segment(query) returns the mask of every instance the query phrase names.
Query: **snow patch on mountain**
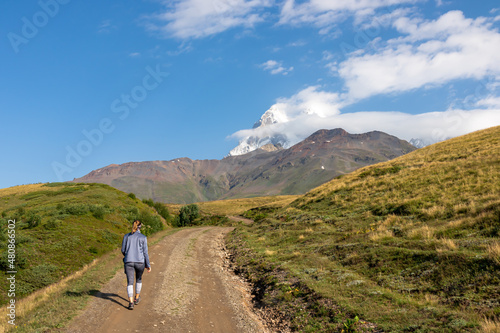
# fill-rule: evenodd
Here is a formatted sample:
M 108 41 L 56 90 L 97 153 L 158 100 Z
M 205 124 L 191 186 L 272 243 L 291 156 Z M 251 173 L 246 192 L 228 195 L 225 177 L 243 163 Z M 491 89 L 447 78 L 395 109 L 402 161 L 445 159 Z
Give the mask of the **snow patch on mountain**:
M 417 148 L 422 148 L 430 145 L 434 143 L 429 140 L 427 140 L 419 138 L 413 138 L 408 142 L 412 145 Z
M 236 156 L 245 154 L 258 149 L 263 146 L 270 144 L 287 148 L 289 147 L 289 141 L 285 134 L 268 134 L 270 135 L 258 136 L 248 136 L 240 140 L 239 145 L 230 151 L 229 156 Z M 281 110 L 275 105 L 274 105 L 262 115 L 259 121 L 254 124 L 253 129 L 268 127 L 277 124 L 287 123 L 289 120 L 285 112 Z

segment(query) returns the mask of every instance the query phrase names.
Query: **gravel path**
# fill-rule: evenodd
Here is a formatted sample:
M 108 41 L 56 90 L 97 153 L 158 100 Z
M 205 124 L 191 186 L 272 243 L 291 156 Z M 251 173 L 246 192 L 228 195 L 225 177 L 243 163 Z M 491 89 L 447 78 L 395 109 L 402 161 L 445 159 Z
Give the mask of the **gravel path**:
M 250 288 L 244 281 L 225 268 L 228 261 L 224 248 L 224 237 L 232 228 L 204 227 L 182 230 L 165 238 L 149 250 L 152 264 L 152 273 L 144 273 L 140 304 L 131 311 L 127 309 L 126 279 L 122 269 L 100 292 L 87 307 L 70 325 L 66 332 L 202 332 L 221 332 L 264 333 L 269 331 L 258 317 L 252 310 Z

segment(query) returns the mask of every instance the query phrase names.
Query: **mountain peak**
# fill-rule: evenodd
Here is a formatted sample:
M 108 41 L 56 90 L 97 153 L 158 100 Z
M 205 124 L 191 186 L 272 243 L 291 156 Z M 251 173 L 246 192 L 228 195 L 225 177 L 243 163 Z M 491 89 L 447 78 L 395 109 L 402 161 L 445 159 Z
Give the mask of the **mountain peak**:
M 256 128 L 268 126 L 278 123 L 284 123 L 288 121 L 288 117 L 287 117 L 286 113 L 281 110 L 275 105 L 273 105 L 270 109 L 265 112 L 258 121 L 254 124 L 253 128 L 255 129 Z
M 246 154 L 267 145 L 278 146 L 285 148 L 289 147 L 289 140 L 284 134 L 271 134 L 260 137 L 258 136 L 248 136 L 240 140 L 239 144 L 229 152 L 228 156 L 237 156 Z M 260 120 L 255 123 L 253 129 L 267 127 L 280 123 L 284 123 L 288 121 L 288 118 L 285 112 L 281 110 L 275 105 L 274 105 L 261 116 Z
M 307 138 L 303 141 L 308 141 L 312 140 L 314 141 L 318 141 L 322 139 L 328 139 L 339 136 L 345 136 L 350 134 L 342 128 L 337 128 L 332 130 L 322 129 L 317 131 L 312 134 Z

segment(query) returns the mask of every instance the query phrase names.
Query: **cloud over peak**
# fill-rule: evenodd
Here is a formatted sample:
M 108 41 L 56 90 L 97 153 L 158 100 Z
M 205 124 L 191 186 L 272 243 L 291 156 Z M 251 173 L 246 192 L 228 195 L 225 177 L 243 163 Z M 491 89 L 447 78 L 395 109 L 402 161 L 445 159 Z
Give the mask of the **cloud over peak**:
M 286 139 L 284 146 L 288 147 L 304 139 L 311 134 L 320 129 L 342 128 L 351 133 L 363 133 L 376 130 L 382 131 L 408 141 L 412 139 L 419 139 L 429 144 L 490 127 L 500 125 L 500 101 L 496 98 L 485 99 L 483 105 L 491 108 L 476 108 L 472 110 L 451 109 L 444 111 L 440 111 L 417 114 L 410 114 L 402 112 L 362 112 L 342 113 L 341 109 L 342 105 L 338 94 L 324 91 L 318 85 L 307 88 L 288 98 L 281 98 L 263 115 L 275 121 L 264 123 L 266 125 L 238 131 L 229 137 L 240 141 L 240 146 L 248 146 L 248 142 L 272 142 L 273 138 Z M 255 144 L 254 149 L 259 148 Z

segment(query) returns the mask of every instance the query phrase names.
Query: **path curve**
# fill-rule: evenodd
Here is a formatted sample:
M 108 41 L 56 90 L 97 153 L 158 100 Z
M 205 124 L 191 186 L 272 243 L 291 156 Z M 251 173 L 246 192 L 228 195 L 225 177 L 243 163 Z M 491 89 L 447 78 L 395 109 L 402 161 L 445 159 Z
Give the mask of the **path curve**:
M 157 244 L 149 249 L 152 273 L 144 273 L 143 281 L 142 300 L 132 311 L 127 309 L 126 276 L 121 269 L 90 303 L 84 311 L 75 319 L 65 331 L 69 333 L 94 332 L 222 332 L 260 333 L 269 331 L 252 310 L 250 287 L 237 276 L 226 269 L 227 258 L 224 249 L 224 237 L 233 228 L 203 227 L 182 230 L 165 238 Z

